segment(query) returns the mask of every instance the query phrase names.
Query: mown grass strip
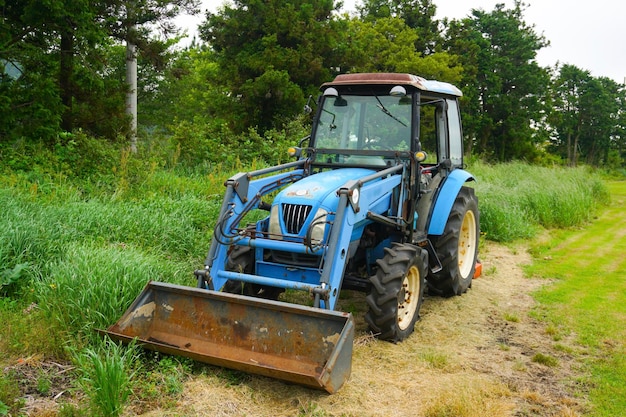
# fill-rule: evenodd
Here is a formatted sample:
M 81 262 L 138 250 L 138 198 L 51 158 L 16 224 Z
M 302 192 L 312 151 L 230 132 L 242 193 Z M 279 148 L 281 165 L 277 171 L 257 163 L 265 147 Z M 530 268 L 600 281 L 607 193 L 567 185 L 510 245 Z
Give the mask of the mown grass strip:
M 556 279 L 554 284 L 545 287 L 535 294 L 539 306 L 535 313 L 555 326 L 563 327 L 576 336 L 579 343 L 588 354 L 580 357 L 589 376 L 584 383 L 593 406 L 592 416 L 609 416 L 626 415 L 626 279 L 626 210 L 626 181 L 608 183 L 613 201 L 596 220 L 581 230 L 556 231 L 552 233 L 550 239 L 533 250 L 536 261 L 527 271 L 534 276 Z

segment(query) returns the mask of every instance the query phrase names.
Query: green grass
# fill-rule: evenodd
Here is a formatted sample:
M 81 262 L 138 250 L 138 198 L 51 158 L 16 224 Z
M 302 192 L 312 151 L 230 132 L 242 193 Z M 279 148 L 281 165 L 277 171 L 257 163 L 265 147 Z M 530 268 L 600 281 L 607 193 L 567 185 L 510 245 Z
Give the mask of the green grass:
M 97 337 L 93 330 L 105 328 L 116 321 L 141 291 L 148 281 L 152 280 L 190 285 L 195 285 L 195 279 L 189 270 L 190 265 L 182 263 L 178 264 L 166 260 L 157 255 L 139 251 L 133 247 L 116 245 L 103 246 L 68 243 L 65 255 L 47 265 L 45 275 L 34 284 L 35 296 L 40 309 L 59 325 L 72 339 L 78 336 Z
M 68 179 L 63 174 L 52 175 L 34 171 L 0 175 L 0 203 L 3 219 L 0 223 L 0 321 L 8 324 L 0 327 L 0 351 L 10 359 L 41 353 L 47 357 L 72 357 L 83 372 L 83 378 L 94 387 L 110 383 L 123 388 L 107 388 L 109 393 L 100 406 L 92 397 L 92 408 L 85 413 L 118 413 L 126 398 L 115 395 L 123 390 L 132 371 L 123 362 L 125 351 L 101 342 L 94 329 L 106 327 L 117 320 L 150 279 L 194 286 L 193 270 L 201 266 L 212 236 L 212 228 L 221 204 L 224 180 L 234 173 L 232 169 L 222 172 L 221 167 L 205 167 L 208 171 L 194 170 L 184 172 L 159 168 L 158 164 L 143 164 L 124 154 L 110 177 Z M 482 229 L 489 240 L 506 241 L 532 237 L 542 228 L 581 226 L 590 221 L 606 199 L 606 192 L 597 176 L 583 168 L 573 170 L 537 168 L 517 163 L 495 166 L 477 164 L 469 169 L 478 179 L 476 189 L 480 204 Z M 163 361 L 140 374 L 145 383 L 132 394 L 134 403 L 157 403 L 166 408 L 174 405 L 188 371 L 181 363 Z M 429 351 L 422 359 L 438 369 L 447 367 L 449 358 Z M 559 237 L 576 235 L 568 231 L 563 234 L 555 233 L 555 240 L 536 253 L 557 249 Z M 600 362 L 593 370 L 623 366 L 617 356 L 611 356 L 612 362 Z M 317 415 L 321 411 L 313 404 L 304 404 L 302 415 Z M 555 316 L 553 327 L 563 333 L 567 317 Z M 44 377 L 34 382 L 34 389 L 44 392 L 50 389 Z M 16 394 L 4 399 L 0 407 L 15 407 Z M 599 349 L 616 341 L 607 336 L 595 342 Z M 566 300 L 570 294 L 545 294 L 546 299 Z M 62 414 L 71 415 L 82 412 L 82 403 L 77 410 L 67 405 Z M 238 382 L 245 374 L 221 371 Z M 566 279 L 568 270 L 564 268 L 553 275 Z M 505 320 L 515 321 L 520 319 L 511 312 Z M 612 328 L 602 329 L 602 322 L 596 325 L 609 335 Z M 547 300 L 541 314 L 549 314 Z M 611 241 L 596 240 L 599 246 Z M 83 356 L 68 355 L 72 351 Z
M 10 411 L 17 412 L 23 405 L 24 400 L 20 398 L 20 391 L 16 379 L 11 373 L 0 373 L 0 416 L 8 416 Z
M 609 195 L 599 175 L 586 167 L 572 168 L 555 167 L 551 168 L 532 166 L 518 162 L 496 165 L 489 165 L 478 162 L 467 168 L 477 179 L 475 188 L 479 201 L 481 230 L 488 240 L 503 242 L 532 238 L 543 228 L 564 228 L 582 225 L 591 220 L 601 207 L 609 201 Z
M 97 188 L 89 181 L 68 181 L 61 176 L 53 177 L 36 173 L 22 173 L 0 176 L 0 206 L 4 212 L 0 225 L 0 321 L 7 324 L 0 327 L 0 369 L 10 361 L 34 355 L 54 360 L 58 358 L 73 360 L 83 372 L 81 388 L 85 394 L 92 394 L 88 411 L 66 407 L 60 415 L 116 415 L 121 411 L 126 400 L 129 371 L 124 364 L 125 352 L 112 344 L 103 344 L 95 329 L 107 327 L 117 320 L 150 280 L 195 286 L 193 270 L 202 265 L 211 238 L 213 223 L 220 206 L 225 173 L 182 176 L 170 171 L 157 171 L 141 177 L 141 182 L 127 183 L 124 190 L 106 185 Z M 161 366 L 149 380 L 156 381 L 150 392 L 162 404 L 176 404 L 167 400 L 181 394 L 183 376 Z M 18 406 L 21 395 L 14 383 L 15 392 L 4 390 L 0 413 Z M 43 394 L 50 389 L 48 379 L 38 378 L 30 382 L 31 388 Z M 133 396 L 139 401 L 147 396 L 142 387 L 135 387 Z M 2 374 L 2 383 L 11 384 L 7 376 Z
M 87 348 L 76 356 L 75 360 L 79 365 L 82 376 L 80 380 L 80 384 L 89 398 L 92 405 L 92 411 L 96 416 L 107 417 L 115 417 L 121 415 L 125 405 L 132 391 L 132 381 L 135 374 L 135 368 L 138 356 L 138 347 L 134 344 L 128 347 L 119 345 L 107 338 L 95 348 Z
M 548 355 L 540 353 L 537 353 L 531 358 L 532 362 L 538 363 L 549 367 L 554 367 L 558 365 L 558 361 L 555 357 Z
M 592 415 L 601 416 L 626 415 L 626 279 L 626 216 L 623 209 L 626 198 L 626 181 L 608 183 L 613 202 L 596 220 L 582 229 L 554 231 L 548 241 L 534 248 L 535 263 L 527 269 L 530 275 L 557 280 L 554 284 L 545 287 L 534 295 L 540 304 L 534 314 L 551 324 L 551 328 L 558 328 L 560 334 L 564 330 L 576 336 L 577 340 L 591 354 L 582 358 L 589 375 L 585 385 L 590 387 L 589 396 L 594 406 Z

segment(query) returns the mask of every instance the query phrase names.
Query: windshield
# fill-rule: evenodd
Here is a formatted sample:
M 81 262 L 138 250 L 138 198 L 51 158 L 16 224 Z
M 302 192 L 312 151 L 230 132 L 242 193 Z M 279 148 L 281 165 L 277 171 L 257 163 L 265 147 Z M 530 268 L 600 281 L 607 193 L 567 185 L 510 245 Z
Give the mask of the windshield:
M 394 97 L 387 95 L 376 96 L 372 95 L 343 95 L 338 97 L 325 97 L 315 134 L 314 146 L 319 149 L 366 150 L 388 150 L 405 151 L 410 150 L 411 126 L 411 97 Z

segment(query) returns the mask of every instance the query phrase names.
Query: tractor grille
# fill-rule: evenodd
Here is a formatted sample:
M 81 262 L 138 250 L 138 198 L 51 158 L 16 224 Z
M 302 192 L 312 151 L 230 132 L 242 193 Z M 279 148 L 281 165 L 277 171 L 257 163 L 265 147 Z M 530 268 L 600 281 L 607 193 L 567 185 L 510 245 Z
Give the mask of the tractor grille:
M 282 204 L 283 217 L 284 223 L 286 227 L 288 233 L 292 234 L 296 234 L 300 233 L 303 225 L 306 220 L 312 209 L 312 206 L 307 205 L 289 204 Z

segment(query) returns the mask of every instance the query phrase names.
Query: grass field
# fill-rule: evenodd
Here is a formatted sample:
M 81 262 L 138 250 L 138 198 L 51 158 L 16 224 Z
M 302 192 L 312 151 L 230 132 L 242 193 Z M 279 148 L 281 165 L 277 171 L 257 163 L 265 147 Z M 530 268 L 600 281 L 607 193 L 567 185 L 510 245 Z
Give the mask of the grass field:
M 119 164 L 115 180 L 100 187 L 89 181 L 75 181 L 34 172 L 0 175 L 0 206 L 4 212 L 0 227 L 0 321 L 7 324 L 0 327 L 0 415 L 90 416 L 107 409 L 110 415 L 171 411 L 170 415 L 187 415 L 175 410 L 182 397 L 190 391 L 187 380 L 213 381 L 204 389 L 223 393 L 238 402 L 242 391 L 251 399 L 239 409 L 251 411 L 223 415 L 255 415 L 265 398 L 277 397 L 269 390 L 284 386 L 279 382 L 267 383 L 235 372 L 202 366 L 181 359 L 115 348 L 98 338 L 93 329 L 104 327 L 119 317 L 149 279 L 194 286 L 192 271 L 203 263 L 226 179 L 232 172 L 216 169 L 202 174 L 153 169 L 132 173 Z M 488 240 L 505 242 L 532 238 L 546 228 L 552 230 L 533 252 L 537 260 L 528 273 L 557 281 L 537 294 L 540 304 L 533 316 L 546 321 L 555 346 L 569 349 L 559 338 L 576 335 L 578 346 L 571 349 L 584 367 L 579 395 L 590 398 L 596 415 L 626 415 L 624 402 L 624 308 L 623 258 L 625 225 L 610 219 L 623 209 L 624 183 L 611 183 L 614 200 L 606 211 L 607 193 L 598 175 L 587 169 L 541 168 L 515 163 L 497 166 L 479 164 L 469 169 L 479 179 L 475 186 L 480 202 L 482 228 Z M 464 297 L 430 302 L 424 309 L 435 308 L 429 322 L 421 323 L 411 343 L 396 345 L 374 341 L 357 348 L 357 358 L 368 366 L 357 370 L 351 386 L 338 396 L 324 397 L 301 388 L 289 388 L 297 397 L 276 399 L 300 416 L 360 415 L 358 407 L 376 407 L 378 393 L 397 402 L 377 412 L 381 412 L 428 406 L 416 416 L 478 416 L 488 405 L 495 416 L 515 407 L 505 402 L 513 395 L 505 382 L 467 373 L 476 364 L 453 349 L 465 345 L 463 330 L 456 325 L 456 313 L 476 301 L 471 294 L 482 294 L 488 306 L 474 307 L 477 318 L 503 325 L 525 324 L 523 313 L 490 310 L 490 281 L 485 280 Z M 405 376 L 425 372 L 433 380 L 415 379 L 410 384 L 423 392 L 424 398 L 403 398 L 402 392 L 383 393 L 385 385 L 403 391 L 402 381 L 393 381 L 395 368 Z M 39 415 L 25 400 L 34 397 L 51 402 Z M 438 377 L 445 377 L 442 391 L 427 391 Z M 372 380 L 371 369 L 388 374 L 389 380 Z M 537 365 L 518 363 L 513 371 L 526 372 Z M 401 370 L 414 357 L 418 357 L 417 368 Z M 534 360 L 550 365 L 550 357 L 539 354 Z M 498 285 L 496 266 L 486 273 Z M 443 350 L 442 343 L 453 343 L 450 351 Z M 474 317 L 462 314 L 470 326 Z M 446 322 L 434 322 L 435 317 L 449 318 Z M 276 415 L 269 408 L 259 415 Z M 505 350 L 494 341 L 497 353 Z M 481 330 L 470 337 L 480 339 Z M 474 387 L 474 380 L 486 384 Z M 108 397 L 97 396 L 108 391 Z
M 551 324 L 557 340 L 565 335 L 574 335 L 579 347 L 574 352 L 579 358 L 585 369 L 585 376 L 580 380 L 581 392 L 587 392 L 593 405 L 592 416 L 626 416 L 626 279 L 626 185 L 626 181 L 608 183 L 613 202 L 590 224 L 582 228 L 552 231 L 547 239 L 534 248 L 535 263 L 527 269 L 531 275 L 555 280 L 534 295 L 540 304 L 535 312 L 537 316 Z

